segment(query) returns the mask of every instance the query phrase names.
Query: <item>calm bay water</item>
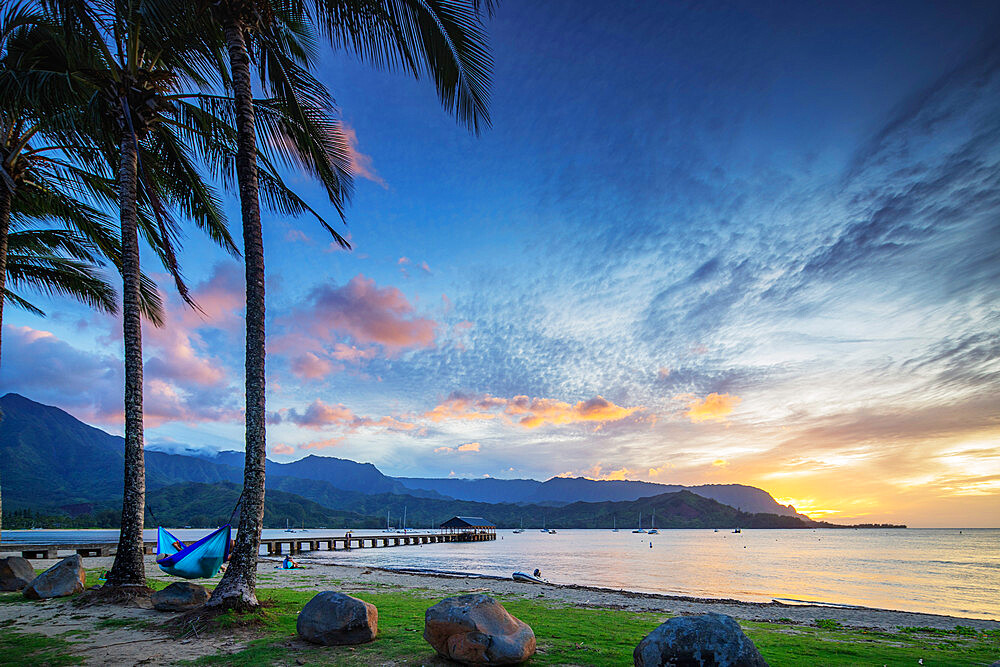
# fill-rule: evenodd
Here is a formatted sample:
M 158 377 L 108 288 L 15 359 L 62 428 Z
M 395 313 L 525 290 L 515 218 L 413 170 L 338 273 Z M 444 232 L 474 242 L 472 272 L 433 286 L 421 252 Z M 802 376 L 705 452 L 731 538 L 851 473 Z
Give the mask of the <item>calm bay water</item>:
M 667 530 L 653 536 L 606 530 L 561 530 L 552 536 L 532 529 L 520 534 L 500 530 L 496 542 L 460 543 L 311 553 L 302 559 L 354 565 L 455 571 L 509 577 L 514 570 L 531 571 L 538 567 L 545 578 L 555 583 L 587 585 L 636 591 L 765 602 L 777 597 L 982 618 L 1000 619 L 1000 529 L 982 529 L 828 530 L 748 530 L 738 534 L 705 530 Z M 3 542 L 115 541 L 116 531 L 3 531 Z M 342 531 L 320 529 L 295 533 L 298 537 L 342 535 Z M 206 530 L 174 530 L 183 540 L 203 536 Z M 281 530 L 266 530 L 266 537 L 292 537 Z M 354 535 L 381 534 L 376 531 L 354 531 Z M 147 539 L 155 539 L 155 531 L 147 531 Z

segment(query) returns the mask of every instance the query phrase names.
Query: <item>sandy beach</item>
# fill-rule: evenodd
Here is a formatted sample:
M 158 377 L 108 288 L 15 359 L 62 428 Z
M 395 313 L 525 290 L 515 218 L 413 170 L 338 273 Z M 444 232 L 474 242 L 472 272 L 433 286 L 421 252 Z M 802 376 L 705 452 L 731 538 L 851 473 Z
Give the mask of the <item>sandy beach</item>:
M 405 590 L 432 600 L 468 592 L 483 592 L 509 598 L 533 599 L 551 604 L 680 615 L 719 612 L 744 621 L 767 621 L 809 625 L 820 619 L 832 619 L 847 627 L 872 629 L 892 632 L 903 626 L 948 629 L 963 626 L 983 630 L 1000 630 L 1000 621 L 856 607 L 847 608 L 795 605 L 750 603 L 733 600 L 709 600 L 575 586 L 543 585 L 506 580 L 395 572 L 383 569 L 311 563 L 306 554 L 300 559 L 308 569 L 286 571 L 273 569 L 276 561 L 261 559 L 259 566 L 259 588 L 287 588 L 306 591 L 336 590 L 363 598 L 366 591 Z M 230 653 L 242 650 L 250 636 L 237 631 L 225 635 L 199 636 L 194 633 L 179 639 L 167 637 L 155 627 L 176 616 L 142 607 L 69 606 L 64 599 L 30 603 L 10 602 L 0 604 L 0 626 L 67 638 L 87 664 L 171 664 L 205 655 Z M 175 581 L 158 570 L 152 557 L 146 557 L 148 577 L 166 582 Z M 110 567 L 112 558 L 87 558 L 84 565 L 90 570 Z M 52 565 L 54 561 L 38 560 L 31 562 L 37 569 Z

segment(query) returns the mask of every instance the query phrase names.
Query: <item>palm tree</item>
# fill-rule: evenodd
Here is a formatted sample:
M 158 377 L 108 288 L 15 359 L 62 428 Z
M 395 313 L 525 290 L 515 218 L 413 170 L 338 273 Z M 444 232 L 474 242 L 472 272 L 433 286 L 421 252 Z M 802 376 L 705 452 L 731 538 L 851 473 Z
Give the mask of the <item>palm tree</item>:
M 265 275 L 257 164 L 258 145 L 250 63 L 256 63 L 261 84 L 283 111 L 309 129 L 318 123 L 335 132 L 337 126 L 327 121 L 328 93 L 308 75 L 307 9 L 335 47 L 348 48 L 380 68 L 405 68 L 417 76 L 426 72 L 432 76 L 444 106 L 475 132 L 489 124 L 487 106 L 491 63 L 480 22 L 481 6 L 492 12 L 493 1 L 405 0 L 313 0 L 309 2 L 278 0 L 222 0 L 206 6 L 223 33 L 228 54 L 238 136 L 236 167 L 240 194 L 247 290 L 246 333 L 246 446 L 243 496 L 239 529 L 232 559 L 209 604 L 221 608 L 256 608 L 255 584 L 265 491 Z M 336 171 L 338 143 L 333 133 L 292 133 L 292 141 L 273 147 L 317 175 L 341 216 L 350 181 Z M 327 224 L 323 224 L 344 248 L 349 244 Z M 329 137 L 325 145 L 315 139 Z
M 67 90 L 59 88 L 59 81 L 47 81 L 45 105 L 37 105 L 23 93 L 21 76 L 32 57 L 43 21 L 37 13 L 15 4 L 0 15 L 0 198 L 0 332 L 5 301 L 38 313 L 42 312 L 11 290 L 7 285 L 32 287 L 43 292 L 66 294 L 99 309 L 115 312 L 114 293 L 96 273 L 102 255 L 117 265 L 120 261 L 120 247 L 104 214 L 77 198 L 83 192 L 98 193 L 102 188 L 102 180 L 95 175 L 79 171 L 65 160 L 66 145 L 50 145 L 45 141 L 47 128 L 51 128 L 66 111 L 58 103 L 65 100 Z M 154 282 L 141 275 L 141 307 L 144 315 L 156 325 L 162 324 L 162 306 Z M 40 229 L 35 225 L 57 222 L 65 229 Z M 0 505 L 0 528 L 2 524 L 2 509 Z
M 179 230 L 175 212 L 191 219 L 231 253 L 239 254 L 230 237 L 215 192 L 205 183 L 194 163 L 188 144 L 194 139 L 206 145 L 219 138 L 209 117 L 178 98 L 188 87 L 208 84 L 196 67 L 205 57 L 182 32 L 158 32 L 161 21 L 156 3 L 115 0 L 54 0 L 44 3 L 59 32 L 44 44 L 30 72 L 37 86 L 53 75 L 69 79 L 76 88 L 80 115 L 54 136 L 70 138 L 75 145 L 93 142 L 91 156 L 99 158 L 105 169 L 115 172 L 120 224 L 125 376 L 125 460 L 122 518 L 118 550 L 106 586 L 110 593 L 129 597 L 146 592 L 142 536 L 145 508 L 145 478 L 143 442 L 141 310 L 141 275 L 139 263 L 139 236 L 141 231 L 172 275 L 182 298 L 192 303 L 178 268 L 174 248 Z

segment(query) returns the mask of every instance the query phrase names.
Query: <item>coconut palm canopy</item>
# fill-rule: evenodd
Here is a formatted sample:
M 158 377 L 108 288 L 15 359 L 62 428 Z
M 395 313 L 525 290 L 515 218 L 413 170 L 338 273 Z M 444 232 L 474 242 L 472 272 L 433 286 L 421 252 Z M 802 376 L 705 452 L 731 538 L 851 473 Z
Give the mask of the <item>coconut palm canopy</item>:
M 996 112 L 1000 83 L 999 5 L 778 3 L 741 10 L 706 4 L 538 3 L 509 0 L 481 19 L 494 65 L 488 119 L 477 136 L 451 117 L 459 102 L 442 100 L 432 73 L 402 63 L 380 72 L 377 56 L 319 28 L 312 42 L 311 72 L 336 102 L 355 186 L 342 223 L 326 189 L 292 162 L 274 165 L 295 192 L 352 245 L 348 253 L 309 215 L 262 212 L 266 280 L 268 455 L 282 461 L 318 454 L 373 462 L 387 474 L 423 477 L 546 477 L 565 475 L 664 482 L 754 484 L 817 518 L 931 525 L 996 521 L 998 461 L 996 411 L 1000 286 L 1000 133 Z M 190 229 L 177 257 L 202 315 L 167 295 L 167 329 L 146 336 L 146 437 L 150 447 L 243 448 L 245 266 Z M 32 293 L 24 295 L 51 315 L 45 320 L 23 311 L 5 314 L 3 386 L 110 429 L 121 410 L 119 358 L 100 345 L 118 325 L 81 307 Z M 72 362 L 80 375 L 54 384 L 43 363 L 27 359 Z M 239 203 L 228 195 L 219 200 L 238 240 Z

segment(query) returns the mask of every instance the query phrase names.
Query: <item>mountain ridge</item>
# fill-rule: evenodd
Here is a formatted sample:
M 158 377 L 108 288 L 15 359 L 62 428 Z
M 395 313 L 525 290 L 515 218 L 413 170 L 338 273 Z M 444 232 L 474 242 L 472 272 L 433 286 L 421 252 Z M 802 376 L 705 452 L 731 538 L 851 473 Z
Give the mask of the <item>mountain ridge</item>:
M 312 455 L 286 464 L 267 460 L 268 488 L 293 492 L 299 489 L 311 489 L 310 494 L 297 494 L 312 501 L 347 502 L 371 508 L 372 504 L 352 494 L 374 496 L 389 506 L 427 501 L 427 511 L 434 515 L 443 503 L 472 510 L 493 504 L 556 507 L 582 502 L 612 502 L 631 501 L 684 490 L 746 512 L 774 514 L 809 519 L 777 503 L 765 490 L 743 485 L 707 485 L 691 487 L 636 481 L 606 481 L 557 477 L 542 482 L 535 480 L 400 478 L 385 476 L 374 464 Z M 101 502 L 121 494 L 124 440 L 81 421 L 60 409 L 39 403 L 11 392 L 0 398 L 0 410 L 5 415 L 0 424 L 0 453 L 6 461 L 3 492 L 8 507 L 56 507 Z M 145 449 L 147 487 L 150 491 L 183 483 L 241 483 L 244 453 L 231 450 L 200 455 L 171 453 Z

